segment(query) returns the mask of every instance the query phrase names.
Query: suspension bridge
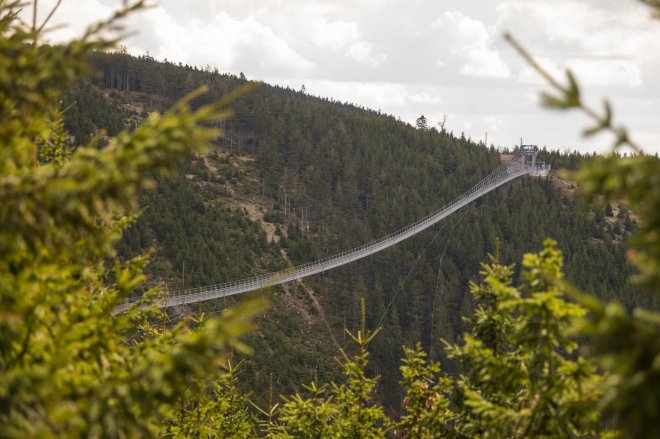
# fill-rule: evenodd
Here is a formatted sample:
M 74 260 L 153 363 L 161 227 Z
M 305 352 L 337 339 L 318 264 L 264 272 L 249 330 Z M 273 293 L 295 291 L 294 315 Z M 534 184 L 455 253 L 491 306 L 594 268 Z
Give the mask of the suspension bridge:
M 537 161 L 538 147 L 534 145 L 520 145 L 518 157 L 512 161 L 502 164 L 477 184 L 444 207 L 425 217 L 395 232 L 362 246 L 313 262 L 272 273 L 265 274 L 230 282 L 172 292 L 158 304 L 162 308 L 183 305 L 216 299 L 270 287 L 324 272 L 366 257 L 392 246 L 429 228 L 438 222 L 489 192 L 523 175 L 547 176 L 551 166 Z M 128 300 L 114 309 L 119 313 L 126 311 L 136 300 Z

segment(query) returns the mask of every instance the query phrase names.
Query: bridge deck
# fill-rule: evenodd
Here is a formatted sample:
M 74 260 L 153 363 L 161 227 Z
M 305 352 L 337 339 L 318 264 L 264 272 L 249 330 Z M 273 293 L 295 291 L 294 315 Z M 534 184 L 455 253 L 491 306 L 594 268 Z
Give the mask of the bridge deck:
M 171 293 L 160 305 L 161 308 L 193 303 L 220 298 L 269 287 L 327 271 L 373 254 L 392 246 L 430 227 L 478 198 L 510 181 L 526 174 L 535 175 L 547 175 L 549 166 L 538 163 L 531 164 L 524 161 L 503 164 L 472 188 L 444 207 L 428 216 L 391 234 L 369 243 L 333 256 L 296 267 L 276 272 L 225 283 L 195 288 Z M 123 312 L 131 306 L 133 302 L 128 301 L 116 307 L 115 312 Z

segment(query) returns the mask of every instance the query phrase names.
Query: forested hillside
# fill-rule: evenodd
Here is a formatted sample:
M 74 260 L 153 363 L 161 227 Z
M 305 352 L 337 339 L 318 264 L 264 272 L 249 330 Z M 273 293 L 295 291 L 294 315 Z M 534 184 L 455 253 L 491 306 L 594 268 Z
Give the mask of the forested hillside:
M 143 215 L 126 233 L 119 249 L 124 258 L 139 254 L 153 246 L 156 250 L 148 270 L 154 282 L 164 281 L 170 290 L 222 282 L 315 260 L 364 243 L 397 230 L 448 203 L 493 170 L 503 158 L 501 153 L 446 130 L 416 128 L 387 115 L 277 87 L 262 85 L 233 102 L 234 116 L 228 121 L 215 124 L 224 132 L 206 156 L 193 156 L 181 164 L 176 178 L 159 178 L 157 189 L 142 197 Z M 596 211 L 580 207 L 573 196 L 574 188 L 553 173 L 549 179 L 523 178 L 495 191 L 426 232 L 361 262 L 267 292 L 273 308 L 260 319 L 261 329 L 249 342 L 257 352 L 247 363 L 240 379 L 260 396 L 267 393 L 272 373 L 273 391 L 288 393 L 317 376 L 325 381 L 341 372 L 333 359 L 344 339 L 343 328 L 356 329 L 360 320 L 360 297 L 366 298 L 368 327 L 384 327 L 370 346 L 372 371 L 382 376 L 377 389 L 387 408 L 397 414 L 400 408 L 399 369 L 402 347 L 420 341 L 432 359 L 442 358 L 441 338 L 453 342 L 465 329 L 461 316 L 469 314 L 473 306 L 467 283 L 475 277 L 486 254 L 498 250 L 503 264 L 519 262 L 523 253 L 540 248 L 545 237 L 556 238 L 565 258 L 566 276 L 583 290 L 618 298 L 629 308 L 645 299 L 626 280 L 632 272 L 625 260 L 625 240 L 635 225 L 635 217 L 617 205 L 608 204 Z M 195 106 L 211 102 L 248 83 L 245 78 L 119 53 L 94 53 L 91 60 L 100 73 L 92 82 L 81 84 L 64 95 L 65 129 L 81 143 L 105 129 L 108 134 L 139 125 L 151 111 L 166 109 L 181 97 L 204 84 L 209 91 L 194 101 Z M 559 168 L 574 168 L 587 157 L 543 151 L 540 158 Z

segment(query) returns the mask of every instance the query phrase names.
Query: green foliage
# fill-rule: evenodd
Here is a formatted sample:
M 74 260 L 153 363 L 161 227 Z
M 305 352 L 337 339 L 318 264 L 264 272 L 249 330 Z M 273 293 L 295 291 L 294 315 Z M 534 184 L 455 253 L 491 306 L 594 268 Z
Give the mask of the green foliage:
M 123 118 L 125 111 L 117 107 L 116 103 L 88 84 L 81 84 L 72 90 L 62 94 L 62 106 L 65 110 L 66 116 L 63 121 L 67 132 L 73 137 L 78 145 L 86 144 L 101 126 L 107 135 L 114 136 L 124 129 L 124 122 Z
M 608 376 L 604 384 L 604 394 L 598 407 L 617 420 L 623 436 L 637 438 L 660 437 L 660 425 L 657 420 L 660 407 L 660 312 L 636 307 L 631 314 L 617 301 L 603 302 L 564 284 L 574 298 L 590 311 L 578 327 L 578 333 L 588 341 L 590 355 L 597 359 Z M 520 53 L 559 93 L 557 100 L 548 103 L 551 108 L 563 110 L 574 107 L 591 117 L 597 124 L 583 133 L 587 136 L 607 130 L 614 135 L 613 150 L 610 155 L 597 158 L 584 166 L 574 176 L 589 200 L 598 202 L 622 202 L 639 217 L 640 228 L 630 237 L 629 259 L 638 271 L 632 280 L 657 299 L 660 295 L 660 159 L 647 155 L 632 141 L 625 128 L 614 125 L 610 106 L 606 101 L 602 115 L 580 102 L 573 106 L 563 105 L 579 94 L 579 87 L 571 75 L 569 86 L 563 85 L 539 66 L 521 46 L 509 38 Z M 622 146 L 632 149 L 634 153 L 631 157 L 622 157 L 615 152 Z M 655 0 L 641 0 L 654 9 L 656 19 L 660 10 L 660 3 Z
M 433 363 L 426 365 L 419 351 L 408 351 L 403 369 L 404 385 L 408 393 L 407 415 L 400 425 L 409 437 L 540 437 L 591 437 L 599 433 L 602 425 L 596 405 L 602 380 L 591 362 L 573 354 L 578 344 L 569 337 L 569 330 L 576 317 L 584 315 L 584 309 L 563 299 L 562 292 L 553 282 L 562 279 L 562 259 L 553 242 L 548 240 L 542 253 L 524 255 L 523 284 L 517 288 L 511 287 L 512 267 L 500 265 L 496 258 L 482 268 L 483 282 L 470 286 L 478 306 L 469 322 L 472 330 L 464 336 L 463 344 L 447 345 L 449 359 L 458 362 L 460 377 L 436 376 L 440 366 Z
M 660 404 L 660 312 L 636 308 L 631 315 L 616 301 L 604 303 L 575 291 L 574 296 L 592 312 L 582 323 L 581 334 L 588 337 L 593 354 L 599 358 L 604 369 L 611 373 L 601 405 L 618 418 L 623 429 L 629 437 L 652 437 L 660 435 L 660 426 L 657 421 Z M 590 198 L 600 196 L 610 201 L 622 201 L 639 216 L 640 226 L 630 239 L 629 259 L 640 272 L 632 279 L 656 298 L 660 298 L 660 180 L 660 160 L 656 157 L 639 154 L 625 159 L 615 155 L 599 158 L 575 175 Z
M 440 364 L 436 362 L 427 363 L 426 356 L 419 342 L 414 349 L 404 348 L 405 356 L 401 367 L 402 377 L 402 386 L 405 390 L 406 396 L 403 403 L 405 412 L 397 426 L 397 430 L 405 438 L 431 438 L 451 436 L 453 432 L 451 424 L 455 422 L 455 416 L 449 409 L 449 402 L 444 393 L 451 383 L 449 378 L 438 378 Z
M 554 241 L 548 240 L 539 254 L 526 254 L 523 260 L 522 284 L 518 287 L 512 286 L 513 267 L 501 265 L 495 257 L 482 270 L 483 282 L 470 284 L 477 309 L 468 321 L 470 329 L 460 344 L 447 344 L 448 358 L 458 365 L 459 376 L 441 371 L 439 363 L 427 360 L 420 344 L 414 349 L 406 349 L 401 369 L 405 411 L 399 422 L 391 423 L 383 418 L 382 408 L 371 399 L 375 381 L 364 374 L 367 363 L 366 345 L 376 334 L 362 335 L 364 328 L 354 338 L 361 350 L 352 360 L 344 353 L 343 369 L 347 380 L 343 385 L 320 386 L 315 383 L 305 388 L 311 395 L 305 398 L 298 394 L 286 399 L 269 431 L 269 437 L 380 437 L 388 430 L 374 427 L 380 425 L 389 426 L 394 434 L 407 438 L 466 437 L 498 438 L 503 437 L 589 437 L 613 435 L 614 431 L 606 430 L 599 401 L 610 385 L 610 379 L 597 373 L 594 362 L 578 354 L 574 330 L 576 322 L 586 314 L 585 307 L 564 301 L 562 257 Z
M 234 83 L 229 80 L 206 96 L 191 93 L 165 114 L 151 113 L 133 133 L 123 132 L 102 145 L 102 134 L 81 145 L 82 139 L 111 118 L 112 111 L 100 111 L 91 124 L 80 111 L 68 114 L 75 140 L 66 136 L 59 103 L 63 90 L 91 72 L 86 54 L 114 45 L 99 36 L 142 2 L 126 6 L 111 19 L 92 28 L 80 39 L 59 47 L 38 44 L 42 26 L 28 28 L 17 20 L 18 3 L 0 3 L 0 308 L 0 437 L 49 437 L 220 436 L 249 437 L 256 434 L 255 422 L 246 407 L 247 397 L 237 390 L 235 371 L 221 372 L 228 351 L 250 352 L 240 337 L 253 328 L 251 320 L 264 306 L 254 301 L 229 309 L 216 319 L 188 320 L 166 329 L 152 325 L 162 315 L 151 303 L 163 293 L 158 287 L 145 291 L 141 304 L 117 316 L 115 305 L 143 284 L 146 255 L 117 262 L 114 247 L 132 220 L 142 190 L 153 186 L 155 173 L 172 175 L 178 162 L 218 138 L 214 127 L 226 118 L 221 103 L 205 105 Z M 447 343 L 447 355 L 460 373 L 453 375 L 425 356 L 420 346 L 405 353 L 402 384 L 406 393 L 405 412 L 398 424 L 390 421 L 374 398 L 377 378 L 370 377 L 367 347 L 376 335 L 366 331 L 367 317 L 362 304 L 361 329 L 347 334 L 358 344 L 355 356 L 342 351 L 343 385 L 308 385 L 309 398 L 297 394 L 268 409 L 268 437 L 381 437 L 395 430 L 405 437 L 576 437 L 603 434 L 603 414 L 614 416 L 623 435 L 634 437 L 660 436 L 656 419 L 660 405 L 660 314 L 637 308 L 631 316 L 616 302 L 606 304 L 575 291 L 564 279 L 562 256 L 550 240 L 542 252 L 523 257 L 522 286 L 512 287 L 514 270 L 495 259 L 483 267 L 484 282 L 470 285 L 476 308 L 460 344 Z M 325 238 L 321 244 L 331 250 L 368 239 L 419 217 L 419 206 L 438 195 L 436 176 L 445 176 L 446 198 L 460 192 L 459 177 L 469 186 L 497 160 L 496 152 L 476 148 L 469 140 L 428 129 L 418 131 L 352 107 L 337 106 L 323 114 L 320 103 L 260 94 L 243 103 L 241 116 L 256 114 L 254 125 L 237 117 L 242 134 L 251 128 L 267 139 L 258 149 L 256 169 L 261 173 L 263 195 L 281 202 L 280 186 L 297 195 L 297 202 L 313 200 L 317 214 L 349 239 Z M 616 156 L 595 159 L 577 175 L 588 197 L 624 202 L 639 216 L 640 228 L 631 239 L 631 261 L 638 269 L 637 284 L 657 295 L 660 290 L 660 196 L 659 159 L 639 154 L 627 159 Z M 147 84 L 147 68 L 168 70 L 152 60 L 96 52 L 91 61 L 104 64 L 104 86 L 129 92 L 141 89 L 165 99 L 178 99 L 198 87 L 201 78 L 189 69 L 175 70 L 184 86 L 170 89 L 162 76 Z M 450 292 L 492 236 L 504 229 L 513 241 L 528 224 L 520 219 L 516 227 L 466 215 L 468 220 L 483 221 L 480 237 L 464 228 L 442 280 Z M 551 81 L 558 95 L 544 95 L 545 105 L 561 109 L 578 108 L 597 122 L 585 135 L 609 129 L 615 136 L 615 146 L 627 145 L 640 152 L 624 128 L 615 127 L 610 106 L 606 102 L 601 116 L 584 105 L 577 81 L 569 71 L 565 86 L 532 64 Z M 429 324 L 418 316 L 424 307 L 423 282 L 412 282 L 406 307 L 394 307 L 387 325 L 395 343 L 422 334 Z M 288 230 L 292 259 L 309 260 L 319 250 L 292 224 Z M 548 186 L 510 188 L 521 211 L 542 191 L 559 206 L 567 202 Z M 391 261 L 377 261 L 385 275 L 363 286 L 379 295 L 402 274 Z M 89 86 L 78 89 L 77 105 L 106 108 L 107 101 Z M 391 164 L 416 191 L 411 195 L 380 171 Z M 250 249 L 236 255 L 244 269 L 263 244 L 263 235 L 247 244 Z M 205 201 L 190 197 L 190 212 L 223 214 Z M 575 334 L 589 339 L 590 361 L 578 354 Z M 417 265 L 410 248 L 402 248 L 393 259 Z M 530 223 L 543 224 L 539 209 L 527 208 Z M 507 216 L 496 203 L 483 202 L 484 210 Z M 416 154 L 404 161 L 407 149 L 391 144 L 415 144 Z M 211 221 L 197 229 L 209 234 L 222 221 Z M 428 263 L 422 268 L 438 283 L 441 276 Z M 273 116 L 269 106 L 288 107 L 285 115 Z M 581 305 L 565 302 L 562 296 L 567 290 Z M 336 314 L 353 311 L 333 302 Z M 112 133 L 120 127 L 116 117 L 108 127 Z M 243 229 L 242 217 L 226 215 Z M 216 80 L 219 75 L 203 72 L 202 79 Z M 382 214 L 393 205 L 399 206 L 390 216 Z M 298 194 L 299 186 L 308 186 L 309 194 Z M 595 261 L 575 251 L 579 261 Z M 604 239 L 604 231 L 596 228 L 595 237 Z M 203 168 L 201 181 L 212 180 Z M 151 245 L 137 238 L 137 248 Z M 328 167 L 314 167 L 325 159 Z M 464 176 L 450 173 L 459 167 Z M 337 215 L 336 204 L 347 214 Z
M 316 382 L 304 387 L 311 395 L 306 398 L 298 394 L 285 399 L 278 416 L 279 425 L 273 426 L 268 433 L 268 437 L 275 438 L 315 438 L 332 437 L 332 432 L 336 431 L 332 426 L 331 422 L 337 415 L 337 408 L 332 404 L 332 400 L 327 396 L 327 386 L 317 387 Z
M 428 122 L 427 118 L 423 115 L 420 116 L 420 117 L 416 119 L 416 127 L 421 130 L 427 130 L 429 129 Z
M 346 380 L 341 386 L 333 383 L 330 393 L 326 386 L 319 387 L 314 383 L 305 387 L 311 394 L 310 398 L 304 398 L 298 394 L 291 398 L 286 398 L 279 412 L 279 424 L 268 436 L 274 438 L 317 438 L 321 437 L 344 438 L 382 438 L 390 427 L 389 419 L 385 417 L 382 407 L 371 402 L 377 379 L 366 375 L 368 357 L 367 346 L 379 331 L 371 332 L 366 330 L 366 318 L 364 312 L 364 301 L 362 301 L 362 329 L 355 334 L 346 331 L 359 348 L 359 353 L 352 358 L 342 350 L 343 361 L 341 363 Z
M 660 294 L 660 236 L 658 232 L 660 225 L 660 175 L 660 160 L 654 156 L 639 154 L 634 156 L 625 158 L 614 155 L 597 158 L 575 175 L 586 197 L 592 201 L 598 201 L 599 196 L 611 201 L 622 201 L 631 210 L 639 215 L 640 223 L 638 230 L 631 236 L 630 244 L 634 251 L 627 253 L 632 262 L 639 271 L 639 275 L 634 278 L 642 287 L 651 291 L 655 294 Z
M 159 179 L 159 188 L 140 199 L 145 212 L 125 235 L 118 252 L 127 259 L 153 245 L 156 251 L 146 273 L 176 289 L 182 288 L 182 269 L 185 261 L 185 287 L 212 284 L 326 257 L 388 234 L 420 218 L 458 196 L 498 165 L 500 153 L 431 126 L 423 131 L 379 113 L 266 85 L 232 103 L 235 116 L 229 121 L 215 123 L 226 132 L 206 157 L 192 157 L 180 166 L 180 177 Z M 649 300 L 626 280 L 632 269 L 625 259 L 625 242 L 631 229 L 615 234 L 611 225 L 581 212 L 569 184 L 553 176 L 547 180 L 515 181 L 491 193 L 436 228 L 363 261 L 304 282 L 314 289 L 336 338 L 342 338 L 344 326 L 356 331 L 360 324 L 359 298 L 364 296 L 370 305 L 366 314 L 370 325 L 376 325 L 384 315 L 382 334 L 370 346 L 370 371 L 382 376 L 377 390 L 387 408 L 397 413 L 401 404 L 398 369 L 403 344 L 412 345 L 420 340 L 432 359 L 443 359 L 440 337 L 453 341 L 465 330 L 461 316 L 472 312 L 473 305 L 468 283 L 489 251 L 494 253 L 496 237 L 501 237 L 501 260 L 506 263 L 519 262 L 531 242 L 540 242 L 550 235 L 557 240 L 566 260 L 565 276 L 582 289 L 606 298 L 619 297 L 628 309 Z M 335 349 L 325 329 L 317 331 L 296 313 L 304 300 L 300 298 L 293 310 L 285 292 L 276 287 L 273 291 L 273 310 L 264 318 L 264 331 L 250 343 L 273 352 L 274 360 L 255 357 L 247 360 L 243 382 L 250 383 L 255 398 L 265 398 L 269 373 L 273 372 L 278 392 L 294 393 L 316 373 L 326 382 L 342 374 L 331 359 Z M 109 96 L 118 113 L 124 108 L 138 108 L 146 112 L 165 107 L 202 84 L 208 84 L 209 93 L 194 100 L 193 106 L 209 101 L 240 85 L 239 77 L 120 53 L 94 53 L 91 60 L 103 74 L 93 80 L 92 91 Z M 256 207 L 266 221 L 279 221 L 280 234 L 290 236 L 261 246 L 261 226 L 240 207 L 246 203 Z M 591 157 L 545 150 L 540 154 L 557 169 L 576 169 Z
M 99 150 L 95 138 L 87 145 L 72 146 L 63 140 L 59 103 L 61 91 L 91 72 L 87 57 L 91 49 L 108 49 L 114 44 L 100 36 L 117 26 L 116 20 L 142 5 L 141 1 L 124 7 L 108 21 L 91 27 L 81 39 L 59 46 L 39 45 L 40 27 L 27 28 L 17 19 L 18 3 L 1 2 L 0 11 L 0 237 L 0 437 L 130 437 L 155 435 L 182 393 L 197 380 L 218 372 L 215 367 L 228 350 L 249 351 L 238 339 L 253 327 L 249 319 L 264 308 L 256 301 L 226 311 L 221 317 L 198 322 L 198 330 L 191 331 L 185 321 L 169 329 L 156 330 L 147 322 L 159 312 L 147 303 L 163 293 L 157 288 L 146 292 L 141 306 L 115 316 L 115 306 L 142 283 L 146 257 L 138 257 L 106 271 L 106 264 L 115 257 L 114 246 L 130 219 L 125 216 L 136 210 L 138 192 L 152 185 L 152 173 L 171 173 L 177 160 L 188 156 L 191 151 L 203 151 L 208 141 L 218 133 L 199 124 L 225 117 L 220 104 L 203 106 L 193 113 L 187 109 L 193 94 L 163 115 L 154 113 L 132 134 L 123 132 Z
M 477 309 L 468 321 L 471 328 L 460 344 L 447 344 L 448 358 L 457 364 L 460 373 L 456 376 L 440 369 L 439 363 L 428 360 L 419 343 L 415 349 L 406 349 L 401 369 L 405 411 L 399 422 L 393 423 L 383 416 L 382 408 L 372 399 L 376 379 L 366 377 L 367 356 L 366 347 L 376 334 L 365 334 L 364 326 L 353 339 L 361 350 L 351 359 L 342 351 L 346 383 L 319 386 L 315 383 L 305 388 L 311 395 L 305 398 L 299 394 L 285 400 L 269 430 L 269 437 L 381 437 L 388 431 L 405 438 L 466 437 L 498 438 L 503 437 L 592 437 L 614 433 L 605 429 L 598 402 L 609 382 L 596 372 L 595 364 L 577 353 L 577 344 L 572 331 L 577 320 L 585 315 L 586 310 L 579 305 L 564 301 L 562 259 L 554 241 L 548 240 L 539 254 L 526 254 L 523 260 L 522 284 L 518 287 L 512 286 L 513 267 L 500 264 L 496 257 L 482 267 L 483 282 L 470 284 Z
M 166 427 L 162 435 L 165 438 L 210 438 L 214 437 L 231 438 L 250 438 L 255 437 L 255 420 L 249 409 L 249 401 L 247 395 L 240 392 L 237 386 L 237 377 L 240 372 L 240 364 L 234 368 L 229 361 L 227 371 L 216 380 L 209 385 L 203 382 L 196 383 L 202 390 L 183 396 L 179 406 L 175 411 L 175 416 Z

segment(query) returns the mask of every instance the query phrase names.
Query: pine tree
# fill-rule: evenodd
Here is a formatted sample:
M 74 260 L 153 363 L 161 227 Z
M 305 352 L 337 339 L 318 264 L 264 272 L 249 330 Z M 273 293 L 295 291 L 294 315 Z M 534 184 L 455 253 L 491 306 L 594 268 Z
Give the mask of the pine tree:
M 420 117 L 416 119 L 416 125 L 417 129 L 424 130 L 428 130 L 428 123 L 427 118 L 423 115 L 420 116 Z

